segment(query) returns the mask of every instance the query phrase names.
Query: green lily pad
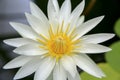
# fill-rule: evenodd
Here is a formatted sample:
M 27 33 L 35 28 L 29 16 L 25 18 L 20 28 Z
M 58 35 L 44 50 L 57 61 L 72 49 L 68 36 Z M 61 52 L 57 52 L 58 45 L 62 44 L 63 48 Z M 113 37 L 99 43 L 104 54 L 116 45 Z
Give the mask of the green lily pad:
M 110 66 L 118 72 L 120 73 L 120 41 L 116 42 L 115 43 L 111 45 L 112 51 L 108 52 L 107 52 L 105 56 L 107 61 Z
M 85 72 L 81 73 L 81 76 L 82 80 L 120 80 L 120 74 L 114 70 L 106 63 L 100 63 L 99 66 L 103 71 L 105 73 L 106 77 L 99 79 L 101 78 L 97 78 L 88 74 Z
M 120 20 L 119 18 L 115 24 L 115 28 L 114 28 L 117 35 L 120 37 Z

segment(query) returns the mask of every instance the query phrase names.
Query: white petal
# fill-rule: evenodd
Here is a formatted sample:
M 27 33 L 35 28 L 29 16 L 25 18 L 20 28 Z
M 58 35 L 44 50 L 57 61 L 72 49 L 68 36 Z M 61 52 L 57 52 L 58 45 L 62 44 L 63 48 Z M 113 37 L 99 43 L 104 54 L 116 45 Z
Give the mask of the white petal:
M 34 58 L 27 63 L 23 66 L 22 65 L 22 69 L 21 67 L 18 72 L 16 74 L 14 78 L 14 79 L 18 79 L 23 78 L 32 74 L 33 73 L 39 68 L 41 59 L 40 57 L 36 57 Z
M 81 80 L 80 75 L 77 71 L 76 69 L 76 72 L 75 77 L 73 77 L 68 73 L 67 72 L 68 80 Z
M 8 63 L 2 68 L 7 69 L 17 68 L 22 66 L 32 59 L 33 57 L 24 56 L 20 56 L 18 57 L 17 57 Z
M 84 9 L 85 4 L 85 0 L 83 0 L 73 11 L 71 14 L 70 18 L 70 22 L 73 23 L 77 22 L 76 21 L 79 17 L 83 11 Z
M 10 25 L 22 36 L 26 38 L 30 38 L 35 40 L 40 37 L 39 36 L 33 29 L 32 31 L 32 28 L 24 24 L 14 22 L 10 22 Z
M 63 67 L 60 63 L 56 63 L 55 67 L 53 71 L 53 80 L 66 80 L 67 76 L 66 77 L 66 73 Z
M 61 7 L 60 14 L 60 23 L 63 21 L 67 20 L 70 15 L 71 11 L 71 4 L 70 0 L 65 0 Z
M 30 7 L 32 15 L 36 16 L 38 18 L 46 24 L 48 25 L 48 20 L 46 16 L 38 6 L 32 2 L 30 2 Z
M 37 71 L 36 72 L 34 78 L 34 80 L 46 80 L 52 71 L 55 65 L 55 59 L 48 57 L 43 60 L 42 61 L 41 65 Z
M 75 19 L 71 22 L 71 28 L 73 29 L 75 26 L 76 28 L 83 24 L 84 20 L 85 20 L 85 16 L 83 15 Z
M 89 43 L 85 43 L 80 45 L 79 44 L 80 48 L 76 50 L 77 52 L 84 53 L 91 53 L 93 54 L 96 53 L 94 54 L 99 53 L 107 52 L 111 50 L 110 48 L 102 45 Z
M 87 55 L 83 54 L 81 54 L 73 56 L 73 58 L 78 66 L 79 67 L 85 71 L 86 72 L 96 77 L 101 78 L 105 76 L 104 74 L 97 66 Z
M 99 33 L 101 34 L 96 34 L 88 35 L 81 37 L 81 39 L 83 42 L 90 43 L 100 43 L 108 40 L 114 37 L 115 35 L 116 34 L 104 33 Z
M 58 19 L 59 8 L 58 1 L 56 0 L 49 0 L 48 2 L 47 11 L 48 9 L 47 13 L 48 11 L 48 15 L 50 22 L 54 21 L 54 20 Z
M 56 0 L 49 0 L 48 3 L 47 10 L 48 14 L 49 22 L 53 29 L 53 32 L 56 33 L 57 29 L 57 28 L 59 24 L 58 22 L 60 21 L 58 21 L 59 15 L 59 8 L 58 1 Z
M 17 47 L 18 47 L 28 44 L 39 44 L 39 43 L 31 39 L 25 38 L 14 38 L 12 39 L 8 39 L 4 40 L 4 44 L 5 43 L 12 46 Z
M 102 16 L 94 18 L 90 20 L 89 20 L 81 25 L 76 29 L 76 31 L 78 35 L 75 39 L 76 40 L 88 32 L 92 29 L 99 23 L 101 22 L 104 17 L 105 16 Z
M 64 56 L 61 60 L 61 62 L 65 70 L 69 72 L 72 76 L 73 77 L 75 77 L 76 71 L 76 65 L 71 57 L 67 56 Z
M 85 16 L 83 15 L 80 17 L 79 18 L 76 24 L 76 27 L 80 26 L 84 21 L 85 20 Z
M 15 53 L 23 55 L 31 56 L 42 55 L 48 52 L 48 51 L 40 48 L 39 45 L 33 44 L 26 44 L 28 45 L 24 45 L 19 47 L 14 50 Z
M 27 13 L 25 13 L 27 19 L 32 28 L 39 34 L 46 35 L 48 35 L 48 31 L 49 25 L 48 25 L 41 20 L 34 16 Z

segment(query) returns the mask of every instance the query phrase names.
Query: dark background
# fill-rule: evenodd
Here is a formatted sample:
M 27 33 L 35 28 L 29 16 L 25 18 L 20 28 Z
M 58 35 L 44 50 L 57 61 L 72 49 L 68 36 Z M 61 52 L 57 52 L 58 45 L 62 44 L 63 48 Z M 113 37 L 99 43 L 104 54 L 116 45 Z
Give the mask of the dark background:
M 7 39 L 12 38 L 20 37 L 18 33 L 13 29 L 10 27 L 9 23 L 10 21 L 21 22 L 27 24 L 28 24 L 24 15 L 24 12 L 29 12 L 29 1 L 31 0 L 0 0 L 0 80 L 13 80 L 13 78 L 18 69 L 8 70 L 4 70 L 2 69 L 3 65 L 17 56 L 19 56 L 15 54 L 11 51 L 15 48 L 10 46 L 9 46 L 3 43 L 3 40 Z M 105 15 L 105 17 L 103 21 L 96 27 L 91 31 L 90 30 L 89 34 L 94 33 L 114 33 L 114 25 L 116 21 L 120 18 L 120 0 L 85 0 L 86 2 L 85 7 L 85 11 L 84 9 L 83 15 L 85 15 L 85 20 L 89 20 L 90 19 L 98 16 Z M 43 11 L 47 16 L 47 4 L 48 0 L 35 0 L 36 3 Z M 105 62 L 104 55 L 104 54 L 94 55 L 89 55 L 96 63 Z M 111 45 L 111 44 L 120 39 L 116 36 L 114 38 L 106 42 L 102 43 L 103 44 L 107 46 Z M 72 9 L 73 9 L 82 1 L 80 0 L 71 0 L 72 4 Z M 33 80 L 33 75 L 30 76 L 20 80 Z M 64 0 L 58 0 L 60 4 L 61 5 Z

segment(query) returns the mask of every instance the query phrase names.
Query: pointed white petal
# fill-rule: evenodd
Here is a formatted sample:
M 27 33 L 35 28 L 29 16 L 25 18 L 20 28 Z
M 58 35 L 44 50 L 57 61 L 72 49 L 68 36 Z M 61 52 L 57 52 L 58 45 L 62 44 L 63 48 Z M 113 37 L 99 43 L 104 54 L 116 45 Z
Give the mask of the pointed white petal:
M 17 68 L 22 66 L 32 59 L 33 57 L 24 56 L 20 56 L 18 57 L 17 57 L 8 63 L 2 68 L 7 69 Z
M 30 75 L 36 71 L 39 67 L 40 66 L 40 62 L 41 58 L 40 57 L 36 57 L 34 58 L 27 63 L 23 66 L 22 65 L 22 69 L 21 67 L 18 72 L 16 74 L 14 78 L 14 79 L 18 79 L 23 78 Z
M 80 26 L 84 21 L 85 20 L 85 16 L 83 15 L 80 17 L 79 18 L 76 24 L 76 27 Z
M 76 31 L 78 35 L 75 39 L 76 40 L 88 32 L 92 29 L 99 23 L 101 22 L 104 17 L 105 16 L 102 16 L 94 18 L 90 20 L 89 20 L 81 25 L 76 29 Z
M 33 28 L 31 28 L 27 25 L 19 23 L 14 22 L 10 22 L 10 24 L 22 37 L 29 38 L 36 40 L 38 37 L 39 39 L 39 35 L 33 30 L 31 29 Z
M 96 34 L 88 35 L 81 37 L 81 39 L 83 42 L 90 43 L 100 43 L 108 40 L 114 37 L 115 35 L 116 34 L 104 33 L 99 33 L 101 34 Z
M 67 56 L 65 56 L 61 59 L 61 63 L 66 71 L 67 71 L 73 76 L 71 77 L 75 77 L 76 71 L 76 65 L 71 57 Z
M 39 34 L 46 35 L 48 35 L 48 31 L 49 25 L 48 25 L 41 20 L 34 16 L 30 14 L 26 13 L 25 14 L 27 19 L 32 28 Z
M 86 43 L 79 45 L 81 47 L 77 49 L 76 52 L 85 53 L 89 53 L 93 54 L 100 53 L 107 52 L 111 50 L 110 48 L 102 45 L 89 43 Z
M 78 73 L 76 69 L 76 72 L 75 77 L 73 77 L 68 73 L 67 72 L 68 80 L 81 80 L 79 73 Z
M 64 20 L 67 20 L 70 15 L 71 11 L 71 4 L 70 0 L 65 0 L 61 7 L 60 14 L 60 23 L 63 21 L 67 22 Z
M 85 71 L 86 72 L 96 77 L 101 78 L 105 76 L 104 74 L 97 66 L 87 55 L 83 54 L 81 54 L 73 56 L 73 58 L 78 66 L 79 67 Z
M 73 11 L 71 14 L 70 19 L 71 24 L 72 23 L 76 23 L 76 21 L 79 17 L 83 11 L 84 9 L 85 4 L 85 0 L 83 0 Z
M 55 61 L 56 63 L 55 59 L 51 58 L 52 57 L 48 57 L 43 60 L 42 61 L 41 65 L 37 71 L 36 72 L 34 78 L 34 80 L 46 80 L 51 73 L 55 65 Z
M 59 24 L 58 22 L 60 21 L 58 21 L 59 15 L 59 8 L 58 1 L 56 0 L 49 0 L 48 3 L 47 10 L 48 14 L 49 22 L 53 29 L 53 32 L 56 33 L 57 29 L 57 28 Z
M 53 71 L 53 80 L 66 80 L 67 76 L 66 77 L 66 72 L 63 67 L 62 64 L 58 63 L 57 62 Z
M 24 45 L 19 47 L 14 50 L 15 53 L 23 55 L 31 56 L 42 55 L 47 53 L 48 51 L 40 48 L 39 45 L 33 44 L 26 44 L 28 45 Z
M 85 16 L 83 15 L 75 19 L 71 22 L 71 28 L 73 29 L 75 26 L 76 28 L 83 24 L 84 20 L 85 20 Z
M 59 7 L 57 0 L 49 0 L 48 2 L 47 11 L 48 9 L 47 13 L 48 11 L 48 17 L 50 21 L 50 22 L 55 21 L 56 21 L 57 18 L 58 20 Z
M 50 24 L 48 22 L 48 20 L 46 16 L 38 6 L 32 2 L 30 2 L 30 7 L 32 15 L 36 16 L 38 18 L 46 24 Z
M 14 38 L 12 39 L 8 39 L 4 40 L 4 44 L 5 43 L 12 46 L 17 47 L 18 47 L 28 44 L 39 44 L 39 43 L 31 39 L 25 38 Z

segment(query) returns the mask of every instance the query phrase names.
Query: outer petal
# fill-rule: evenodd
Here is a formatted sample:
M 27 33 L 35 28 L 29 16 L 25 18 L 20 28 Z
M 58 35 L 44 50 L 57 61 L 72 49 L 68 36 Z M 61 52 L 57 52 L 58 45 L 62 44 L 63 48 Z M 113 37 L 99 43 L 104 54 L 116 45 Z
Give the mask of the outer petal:
M 101 17 L 97 17 L 86 22 L 81 25 L 79 25 L 81 26 L 76 29 L 76 33 L 79 35 L 74 39 L 76 40 L 88 32 L 92 29 L 99 23 L 101 22 L 104 17 L 105 16 L 99 16 Z
M 59 6 L 57 0 L 49 0 L 48 2 L 47 11 L 48 9 L 47 13 L 48 11 L 48 15 L 50 22 L 55 21 L 58 19 L 59 10 Z
M 66 73 L 63 67 L 60 63 L 56 63 L 56 65 L 53 72 L 53 80 L 66 80 L 67 78 Z
M 18 79 L 23 78 L 31 74 L 37 70 L 39 68 L 40 64 L 40 60 L 41 60 L 40 56 L 38 57 L 36 57 L 31 60 L 23 66 L 22 65 L 22 69 L 21 67 L 18 72 L 16 74 L 14 78 L 14 79 Z
M 48 20 L 46 16 L 38 6 L 32 2 L 30 2 L 30 7 L 32 15 L 36 16 L 38 18 L 46 24 L 48 25 L 48 23 L 49 25 Z
M 65 70 L 69 72 L 72 76 L 73 77 L 75 77 L 76 73 L 76 65 L 71 57 L 67 56 L 64 56 L 61 60 L 61 62 Z
M 75 53 L 76 52 L 85 53 L 94 53 L 92 54 L 96 53 L 94 54 L 98 53 L 101 53 L 110 51 L 111 49 L 107 47 L 97 44 L 85 43 L 80 45 L 79 44 L 80 48 L 76 49 Z
M 48 57 L 44 59 L 43 58 L 41 65 L 35 74 L 34 80 L 46 80 L 48 76 L 49 76 L 53 69 L 55 65 L 55 59 Z
M 41 20 L 34 16 L 27 13 L 25 13 L 27 19 L 32 28 L 39 34 L 46 35 L 48 35 L 48 31 L 49 25 L 48 25 Z
M 86 43 L 100 43 L 108 40 L 114 37 L 115 35 L 116 34 L 104 33 L 99 33 L 101 34 L 96 34 L 88 35 L 81 37 L 81 40 Z
M 31 39 L 25 38 L 14 38 L 12 39 L 8 39 L 4 40 L 4 44 L 5 43 L 12 46 L 17 47 L 18 47 L 28 44 L 39 44 L 39 43 Z
M 83 0 L 73 11 L 71 14 L 70 18 L 70 22 L 71 22 L 74 27 L 75 25 L 75 24 L 77 21 L 82 12 L 83 12 L 85 4 L 85 0 Z
M 48 52 L 48 51 L 40 48 L 39 45 L 31 44 L 26 44 L 28 45 L 24 45 L 19 47 L 14 50 L 15 53 L 23 55 L 31 56 L 42 55 Z
M 79 67 L 88 73 L 96 77 L 101 78 L 105 76 L 104 74 L 96 65 L 87 55 L 83 54 L 81 54 L 73 56 L 73 58 L 78 66 Z
M 17 68 L 22 66 L 32 59 L 33 57 L 24 56 L 20 56 L 14 59 L 8 63 L 2 68 L 6 69 Z
M 31 30 L 33 29 L 28 26 L 24 24 L 14 22 L 10 22 L 10 25 L 22 36 L 26 38 L 30 38 L 35 40 L 40 37 L 39 36 L 34 30 Z

